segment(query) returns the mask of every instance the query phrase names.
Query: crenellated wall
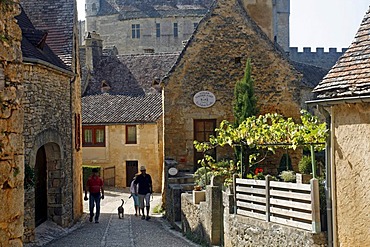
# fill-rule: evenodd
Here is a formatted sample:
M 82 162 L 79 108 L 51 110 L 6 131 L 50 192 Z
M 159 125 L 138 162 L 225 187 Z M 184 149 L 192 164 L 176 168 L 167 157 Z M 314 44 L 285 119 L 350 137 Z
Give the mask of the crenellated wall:
M 305 47 L 303 48 L 303 52 L 299 52 L 297 47 L 290 47 L 289 54 L 290 59 L 297 62 L 308 64 L 323 68 L 329 70 L 344 53 L 347 49 L 348 48 L 344 48 L 343 47 L 341 51 L 337 51 L 337 48 L 329 48 L 329 51 L 327 52 L 324 51 L 324 48 L 316 48 L 316 52 L 312 51 L 310 47 Z
M 24 115 L 21 103 L 21 99 L 23 92 L 23 76 L 21 62 L 22 62 L 21 43 L 21 31 L 14 17 L 20 13 L 18 4 L 18 0 L 0 2 L 0 203 L 0 246 L 10 246 L 14 247 L 23 246 L 22 242 L 24 211 L 24 190 L 23 186 L 24 170 L 24 156 L 23 137 L 22 133 L 23 129 L 23 121 Z

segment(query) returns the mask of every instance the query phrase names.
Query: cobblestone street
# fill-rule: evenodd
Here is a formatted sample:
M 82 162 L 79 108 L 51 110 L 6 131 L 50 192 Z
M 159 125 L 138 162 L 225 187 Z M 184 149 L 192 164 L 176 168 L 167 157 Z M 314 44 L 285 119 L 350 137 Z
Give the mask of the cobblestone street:
M 199 246 L 186 239 L 180 232 L 173 230 L 169 224 L 161 215 L 151 214 L 151 219 L 147 221 L 135 216 L 132 199 L 129 199 L 129 194 L 117 189 L 106 189 L 105 198 L 101 204 L 101 216 L 98 224 L 88 222 L 88 203 L 84 202 L 84 214 L 83 219 L 70 229 L 66 230 L 59 227 L 50 222 L 46 222 L 37 228 L 36 236 L 37 240 L 33 245 L 25 245 L 30 247 L 35 246 L 64 247 L 62 246 L 85 247 L 104 246 L 109 247 L 113 246 L 136 247 L 146 247 L 150 246 L 157 247 L 192 247 Z M 125 212 L 124 219 L 118 219 L 117 208 L 121 204 L 121 199 L 125 200 L 124 208 Z M 151 203 L 151 211 L 155 206 L 160 204 L 161 200 L 160 194 L 155 194 Z

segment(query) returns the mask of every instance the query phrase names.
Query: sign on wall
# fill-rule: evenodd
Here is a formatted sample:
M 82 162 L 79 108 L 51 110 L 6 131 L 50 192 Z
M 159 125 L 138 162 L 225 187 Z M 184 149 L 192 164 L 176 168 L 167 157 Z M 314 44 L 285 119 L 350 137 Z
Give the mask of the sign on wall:
M 195 94 L 193 98 L 193 101 L 198 107 L 205 108 L 211 107 L 215 102 L 216 100 L 215 96 L 212 92 L 206 91 L 200 91 Z

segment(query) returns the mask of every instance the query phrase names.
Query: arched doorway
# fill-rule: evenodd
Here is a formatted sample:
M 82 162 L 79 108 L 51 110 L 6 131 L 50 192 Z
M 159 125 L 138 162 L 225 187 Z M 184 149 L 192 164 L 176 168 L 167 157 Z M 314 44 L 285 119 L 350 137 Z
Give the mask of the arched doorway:
M 43 146 L 38 149 L 36 156 L 35 169 L 35 176 L 36 180 L 35 187 L 35 225 L 36 227 L 47 220 L 48 215 L 47 214 L 47 207 L 48 209 L 47 200 L 47 165 L 45 147 Z
M 65 188 L 64 180 L 64 176 L 62 164 L 62 160 L 60 146 L 56 143 L 50 142 L 43 145 L 37 150 L 35 158 L 35 196 L 34 194 L 35 202 L 34 208 L 35 212 L 35 228 L 50 218 L 54 222 L 64 227 L 63 216 L 63 192 Z

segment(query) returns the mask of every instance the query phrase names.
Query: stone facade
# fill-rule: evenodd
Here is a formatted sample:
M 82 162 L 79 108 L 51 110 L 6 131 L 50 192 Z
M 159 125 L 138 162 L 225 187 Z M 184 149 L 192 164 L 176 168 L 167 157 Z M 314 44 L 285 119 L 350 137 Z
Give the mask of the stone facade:
M 25 167 L 35 172 L 35 185 L 30 184 L 25 193 L 24 210 L 26 214 L 24 221 L 24 242 L 32 242 L 35 237 L 35 228 L 46 220 L 52 221 L 63 227 L 69 227 L 82 216 L 82 172 L 81 133 L 81 90 L 79 68 L 76 6 L 74 1 L 42 1 L 22 0 L 22 13 L 16 17 L 23 33 L 22 46 L 23 59 L 22 70 L 25 92 L 22 99 L 22 103 L 24 110 L 24 128 L 23 133 L 24 139 Z M 47 26 L 49 36 L 46 36 L 44 31 Z
M 167 1 L 159 0 L 143 2 L 139 1 L 122 1 L 108 0 L 104 1 L 90 0 L 86 0 L 86 32 L 90 32 L 95 31 L 100 34 L 106 46 L 116 46 L 120 54 L 135 54 L 149 52 L 161 53 L 166 52 L 177 52 L 182 50 L 184 44 L 189 38 L 197 25 L 206 12 L 212 1 L 207 0 L 180 2 L 182 1 L 172 0 Z
M 23 93 L 23 76 L 21 62 L 22 62 L 21 43 L 22 36 L 21 31 L 14 17 L 20 13 L 18 1 L 9 2 L 0 2 L 0 100 L 1 104 L 0 117 L 0 130 L 1 134 L 0 141 L 0 199 L 0 245 L 16 247 L 22 246 L 23 225 L 24 213 L 23 207 L 24 201 L 24 190 L 23 186 L 24 172 L 24 145 L 22 133 L 23 129 L 23 109 L 21 106 L 21 101 Z
M 99 166 L 103 169 L 110 167 L 115 167 L 115 187 L 130 187 L 130 184 L 126 183 L 127 179 L 126 175 L 127 173 L 126 168 L 127 166 L 126 161 L 138 161 L 138 168 L 142 165 L 146 165 L 147 173 L 151 175 L 153 183 L 153 188 L 154 192 L 161 192 L 162 188 L 163 158 L 161 123 L 160 122 L 156 124 L 147 124 L 137 125 L 137 144 L 125 144 L 126 136 L 126 125 L 108 125 L 105 127 L 106 133 L 106 147 L 83 147 L 83 161 L 84 165 L 90 165 Z M 131 177 L 127 180 L 131 182 L 132 178 Z
M 94 17 L 96 19 L 93 26 L 88 25 L 92 22 L 91 17 L 86 17 L 87 31 L 97 31 L 101 36 L 106 46 L 116 46 L 118 50 L 119 54 L 138 54 L 147 52 L 164 53 L 179 51 L 184 47 L 183 42 L 186 42 L 194 31 L 194 25 L 199 22 L 201 18 L 197 17 L 189 17 L 185 18 L 181 17 L 163 18 L 159 19 L 153 18 L 138 19 L 123 21 L 118 21 L 117 15 L 112 16 Z M 140 25 L 140 38 L 132 38 L 132 25 Z M 161 32 L 160 37 L 156 38 L 156 25 L 157 23 L 161 25 Z M 173 24 L 177 22 L 179 33 L 177 37 L 174 34 Z
M 255 92 L 258 99 L 258 105 L 261 114 L 269 112 L 276 112 L 289 117 L 298 118 L 300 107 L 300 97 L 301 75 L 296 71 L 282 52 L 276 48 L 266 35 L 259 29 L 246 13 L 239 1 L 231 1 L 219 0 L 207 17 L 202 20 L 190 41 L 181 54 L 175 65 L 164 80 L 164 134 L 165 156 L 177 160 L 182 168 L 192 169 L 196 163 L 194 159 L 194 120 L 201 119 L 215 119 L 218 124 L 223 120 L 233 121 L 232 104 L 235 83 L 243 77 L 246 60 L 251 57 L 252 65 L 252 73 L 255 83 Z M 214 94 L 216 99 L 215 104 L 207 108 L 202 108 L 195 105 L 192 98 L 199 91 L 208 91 Z M 217 150 L 218 159 L 227 157 L 227 150 Z M 272 167 L 278 164 L 274 163 L 267 163 Z
M 272 41 L 278 44 L 287 52 L 289 49 L 289 26 L 290 4 L 289 0 L 281 0 L 277 1 L 269 0 L 242 0 L 244 6 L 248 14 L 259 26 L 268 36 Z
M 73 164 L 72 158 L 75 151 L 74 141 L 72 130 L 74 115 L 71 111 L 72 103 L 72 97 L 71 99 L 73 74 L 71 73 L 63 73 L 45 66 L 32 64 L 24 64 L 25 96 L 23 100 L 25 120 L 24 126 L 25 150 L 25 163 L 35 169 L 38 163 L 37 154 L 40 148 L 44 146 L 46 153 L 47 185 L 47 206 L 48 210 L 47 217 L 51 220 L 64 227 L 71 225 L 74 221 L 73 202 L 73 196 L 79 197 L 82 194 L 76 194 L 72 185 L 82 180 L 72 175 L 75 168 L 79 168 L 78 164 Z M 26 229 L 25 236 L 33 232 L 35 219 L 31 217 L 31 224 L 25 222 L 26 225 L 31 225 L 30 229 Z M 25 205 L 26 210 L 31 211 L 35 210 L 32 203 L 29 205 Z M 80 189 L 78 192 L 83 193 Z

